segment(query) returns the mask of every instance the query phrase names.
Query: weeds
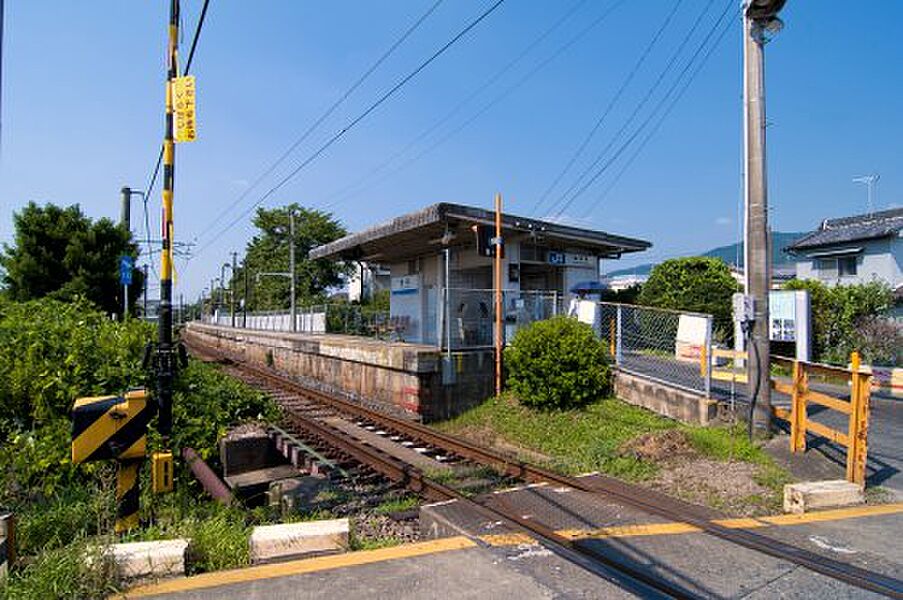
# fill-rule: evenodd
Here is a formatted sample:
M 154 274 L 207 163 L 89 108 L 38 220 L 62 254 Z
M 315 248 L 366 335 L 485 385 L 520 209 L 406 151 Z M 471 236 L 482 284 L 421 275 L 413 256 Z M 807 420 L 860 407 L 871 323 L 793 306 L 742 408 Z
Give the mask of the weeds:
M 40 599 L 79 600 L 102 599 L 120 590 L 121 586 L 111 562 L 104 558 L 102 550 L 87 543 L 83 538 L 69 545 L 41 553 L 35 560 L 23 569 L 10 573 L 6 586 L 0 586 L 0 600 L 31 600 Z

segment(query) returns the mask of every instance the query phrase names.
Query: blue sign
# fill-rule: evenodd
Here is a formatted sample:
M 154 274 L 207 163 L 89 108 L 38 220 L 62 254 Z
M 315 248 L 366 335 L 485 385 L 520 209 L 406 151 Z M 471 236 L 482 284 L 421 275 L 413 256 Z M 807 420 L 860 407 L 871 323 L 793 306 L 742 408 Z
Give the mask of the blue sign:
M 131 285 L 132 281 L 132 275 L 134 268 L 134 259 L 130 256 L 124 255 L 120 257 L 120 283 L 123 285 Z

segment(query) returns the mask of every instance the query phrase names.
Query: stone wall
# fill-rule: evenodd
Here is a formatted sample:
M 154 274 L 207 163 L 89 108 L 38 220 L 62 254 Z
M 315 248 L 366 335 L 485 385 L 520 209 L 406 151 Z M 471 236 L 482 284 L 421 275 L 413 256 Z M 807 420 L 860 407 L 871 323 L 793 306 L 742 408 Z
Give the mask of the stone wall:
M 660 414 L 686 423 L 706 425 L 717 417 L 717 402 L 694 393 L 619 371 L 614 369 L 614 389 L 616 397 L 626 402 L 646 408 Z
M 479 353 L 453 356 L 454 376 L 449 384 L 443 384 L 442 370 L 445 359 L 436 347 L 423 345 L 382 341 L 359 337 L 329 334 L 319 335 L 252 331 L 190 322 L 182 333 L 184 337 L 201 345 L 222 350 L 254 364 L 269 366 L 304 383 L 360 401 L 376 404 L 404 415 L 428 421 L 451 417 L 480 402 L 490 395 L 494 365 L 491 354 Z

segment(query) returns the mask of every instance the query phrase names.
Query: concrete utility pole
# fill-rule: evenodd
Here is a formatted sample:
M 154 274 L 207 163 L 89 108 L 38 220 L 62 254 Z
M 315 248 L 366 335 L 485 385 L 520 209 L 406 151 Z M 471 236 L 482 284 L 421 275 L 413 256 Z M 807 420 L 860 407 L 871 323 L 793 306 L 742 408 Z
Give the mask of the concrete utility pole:
M 247 314 L 249 294 L 249 270 L 247 264 L 247 256 L 243 263 L 244 286 L 243 301 L 243 315 L 242 324 L 243 328 L 247 328 Z
M 291 286 L 290 298 L 291 310 L 291 332 L 297 332 L 296 293 L 296 279 L 295 256 L 296 251 L 295 246 L 295 225 L 294 210 L 290 208 L 290 230 L 289 249 L 290 255 L 289 266 Z
M 754 299 L 754 320 L 747 345 L 750 358 L 747 362 L 748 385 L 751 392 L 757 390 L 757 401 L 751 417 L 753 426 L 768 431 L 771 420 L 769 311 L 768 303 L 771 277 L 771 265 L 768 247 L 765 117 L 764 63 L 765 32 L 779 30 L 781 22 L 776 16 L 787 0 L 743 0 L 744 64 L 745 201 L 745 293 Z

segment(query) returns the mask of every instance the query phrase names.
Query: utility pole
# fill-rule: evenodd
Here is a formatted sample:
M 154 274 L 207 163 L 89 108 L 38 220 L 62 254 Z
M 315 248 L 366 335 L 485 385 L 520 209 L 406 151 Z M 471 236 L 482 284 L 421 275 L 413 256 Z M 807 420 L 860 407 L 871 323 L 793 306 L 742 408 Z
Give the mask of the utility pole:
M 235 276 L 236 270 L 237 252 L 232 251 L 232 264 L 231 268 L 232 278 L 232 283 L 230 287 L 232 291 L 230 298 L 231 327 L 235 328 L 236 324 L 235 305 Z
M 771 275 L 771 265 L 768 242 L 765 119 L 764 56 L 765 32 L 779 30 L 781 23 L 776 16 L 787 0 L 743 0 L 744 100 L 745 168 L 745 293 L 753 299 L 753 321 L 747 346 L 751 358 L 747 362 L 748 385 L 752 395 L 757 390 L 754 409 L 750 415 L 754 428 L 769 431 L 771 419 L 769 312 L 768 306 Z
M 121 187 L 121 202 L 120 225 L 126 232 L 130 231 L 130 200 L 132 193 L 131 189 L 127 186 Z
M 504 337 L 502 311 L 502 260 L 503 244 L 501 231 L 502 197 L 498 192 L 495 197 L 495 236 L 493 243 L 495 252 L 494 259 L 495 316 L 496 333 L 495 338 L 495 387 L 496 395 L 500 395 L 502 390 L 502 354 Z
M 143 282 L 144 286 L 143 303 L 143 314 L 145 321 L 147 318 L 147 311 L 148 289 L 148 285 L 149 281 L 148 276 L 148 265 L 146 262 L 143 266 L 143 270 L 144 278 Z
M 290 257 L 289 264 L 291 292 L 290 293 L 291 315 L 292 322 L 291 325 L 291 331 L 295 333 L 297 329 L 296 298 L 296 279 L 295 256 L 296 251 L 295 246 L 295 228 L 294 209 L 291 207 L 289 216 L 290 224 L 290 232 L 289 247 Z

